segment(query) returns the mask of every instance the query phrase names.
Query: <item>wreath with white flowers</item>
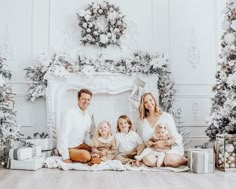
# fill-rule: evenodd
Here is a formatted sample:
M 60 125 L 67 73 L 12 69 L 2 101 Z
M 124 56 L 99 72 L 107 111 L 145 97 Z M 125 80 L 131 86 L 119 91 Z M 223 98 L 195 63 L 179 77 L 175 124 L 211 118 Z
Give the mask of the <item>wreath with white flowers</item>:
M 65 77 L 71 73 L 83 73 L 87 75 L 91 75 L 96 72 L 103 72 L 118 73 L 128 75 L 135 73 L 146 74 L 154 74 L 158 75 L 157 88 L 159 92 L 159 96 L 160 104 L 164 110 L 170 110 L 172 106 L 174 98 L 175 89 L 174 88 L 174 84 L 171 78 L 171 73 L 168 67 L 168 59 L 165 54 L 151 54 L 143 52 L 135 52 L 132 57 L 127 57 L 123 59 L 114 60 L 108 59 L 104 59 L 101 54 L 95 59 L 89 58 L 78 54 L 74 57 L 75 56 L 56 55 L 55 53 L 53 57 L 43 55 L 40 58 L 40 63 L 36 65 L 32 66 L 26 68 L 26 77 L 32 81 L 28 90 L 29 94 L 29 100 L 34 101 L 40 98 L 44 98 L 47 86 L 47 78 L 48 74 L 52 74 L 58 77 Z
M 82 39 L 81 40 L 83 45 L 89 44 L 92 45 L 96 45 L 102 47 L 106 47 L 109 45 L 115 45 L 120 46 L 120 37 L 125 33 L 127 26 L 127 24 L 122 20 L 125 16 L 121 14 L 119 7 L 116 6 L 105 1 L 100 4 L 96 3 L 93 2 L 88 8 L 79 12 L 79 15 L 77 12 L 77 17 L 79 21 L 79 26 L 80 26 L 82 30 L 81 35 Z M 98 26 L 97 21 L 99 16 L 104 16 L 106 20 L 107 26 L 103 30 Z

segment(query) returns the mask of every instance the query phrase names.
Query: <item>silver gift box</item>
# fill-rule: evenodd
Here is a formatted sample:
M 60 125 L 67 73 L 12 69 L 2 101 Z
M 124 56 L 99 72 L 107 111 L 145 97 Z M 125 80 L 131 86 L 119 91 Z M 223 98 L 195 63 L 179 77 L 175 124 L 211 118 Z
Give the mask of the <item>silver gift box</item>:
M 22 160 L 31 159 L 33 157 L 40 157 L 41 155 L 41 146 L 32 145 L 31 147 L 24 147 L 14 148 L 10 149 L 9 156 L 10 159 L 18 160 Z
M 210 173 L 214 173 L 215 169 L 215 159 L 213 149 L 202 149 L 192 148 L 188 150 L 188 165 L 190 169 L 193 173 L 203 174 Z
M 15 160 L 11 159 L 10 162 L 10 169 L 27 170 L 35 170 L 39 169 L 43 167 L 44 158 L 42 157 L 35 157 L 35 158 L 24 160 Z
M 19 160 L 24 160 L 29 159 L 33 157 L 32 154 L 32 148 L 28 147 L 23 147 L 19 148 L 14 148 L 10 149 L 9 156 L 10 159 Z
M 42 151 L 47 150 L 52 150 L 52 144 L 50 139 L 48 138 L 44 138 L 42 139 L 27 139 L 26 142 L 30 143 L 37 146 L 41 146 L 41 149 Z

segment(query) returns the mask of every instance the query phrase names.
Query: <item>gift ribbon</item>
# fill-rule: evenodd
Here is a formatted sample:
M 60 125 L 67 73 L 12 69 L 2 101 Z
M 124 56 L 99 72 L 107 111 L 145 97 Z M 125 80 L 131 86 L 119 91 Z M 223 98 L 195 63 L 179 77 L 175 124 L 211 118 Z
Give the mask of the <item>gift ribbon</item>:
M 18 148 L 15 148 L 13 151 L 13 158 L 14 160 L 18 160 L 17 151 L 18 153 Z
M 208 168 L 209 162 L 208 164 L 209 160 L 209 153 L 205 152 L 204 153 L 204 173 L 208 173 Z

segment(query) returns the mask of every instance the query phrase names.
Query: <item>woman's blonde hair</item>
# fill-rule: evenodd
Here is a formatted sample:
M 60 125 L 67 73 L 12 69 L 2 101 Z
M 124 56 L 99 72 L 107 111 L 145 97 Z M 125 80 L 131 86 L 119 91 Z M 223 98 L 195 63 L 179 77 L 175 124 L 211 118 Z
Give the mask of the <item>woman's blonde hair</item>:
M 119 127 L 119 119 L 123 119 L 126 120 L 129 125 L 129 130 L 127 131 L 130 131 L 132 127 L 132 123 L 130 119 L 127 115 L 122 115 L 118 118 L 117 123 L 117 131 L 120 132 L 121 132 L 120 128 Z
M 111 127 L 110 123 L 107 121 L 101 121 L 98 125 L 96 129 L 95 134 L 92 140 L 92 146 L 97 146 L 98 144 L 98 138 L 101 137 L 100 132 L 99 134 L 99 129 L 104 123 L 108 125 L 109 128 L 108 133 L 108 137 L 111 137 L 112 136 Z
M 155 98 L 152 94 L 153 93 L 144 93 L 141 98 L 141 99 L 139 107 L 139 116 L 141 120 L 142 118 L 142 120 L 147 117 L 150 113 L 148 109 L 145 108 L 145 104 L 144 99 L 147 95 L 150 95 L 154 101 L 155 103 L 155 108 L 154 110 L 155 114 L 159 115 L 159 114 L 163 113 L 162 112 L 158 106 Z

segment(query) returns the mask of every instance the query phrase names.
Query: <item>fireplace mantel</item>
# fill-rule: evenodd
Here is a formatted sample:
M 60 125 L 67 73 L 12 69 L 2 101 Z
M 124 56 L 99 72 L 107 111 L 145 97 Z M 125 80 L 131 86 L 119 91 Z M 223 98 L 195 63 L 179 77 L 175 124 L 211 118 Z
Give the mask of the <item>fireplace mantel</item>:
M 47 117 L 47 125 L 48 131 L 53 147 L 56 147 L 57 129 L 61 127 L 61 120 L 65 111 L 70 108 L 77 105 L 77 91 L 82 88 L 86 88 L 92 91 L 94 95 L 91 103 L 89 111 L 94 115 L 96 124 L 102 120 L 106 120 L 110 121 L 114 132 L 116 127 L 116 122 L 119 115 L 124 114 L 128 114 L 134 122 L 137 120 L 137 112 L 129 101 L 129 97 L 136 83 L 135 82 L 137 77 L 145 82 L 144 92 L 150 91 L 158 98 L 157 84 L 158 76 L 156 75 L 141 75 L 143 74 L 129 76 L 129 75 L 106 73 L 95 73 L 91 75 L 79 74 L 72 74 L 68 75 L 64 78 L 57 77 L 53 75 L 49 75 L 48 80 L 48 85 L 46 93 Z

